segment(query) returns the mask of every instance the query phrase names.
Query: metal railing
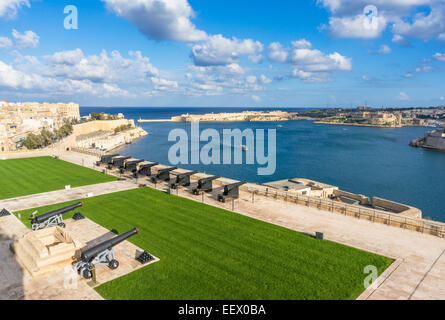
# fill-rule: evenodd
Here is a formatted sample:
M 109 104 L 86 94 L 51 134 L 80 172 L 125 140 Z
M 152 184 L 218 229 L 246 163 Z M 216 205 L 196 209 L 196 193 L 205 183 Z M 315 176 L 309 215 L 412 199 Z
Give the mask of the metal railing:
M 392 226 L 445 238 L 445 224 L 443 223 L 407 217 L 397 214 L 351 204 L 342 203 L 329 199 L 325 199 L 295 194 L 277 190 L 253 188 L 249 187 L 249 192 L 256 194 L 254 195 L 264 196 L 268 198 L 272 198 L 310 207 L 354 217 L 359 219 L 366 220 L 387 225 Z

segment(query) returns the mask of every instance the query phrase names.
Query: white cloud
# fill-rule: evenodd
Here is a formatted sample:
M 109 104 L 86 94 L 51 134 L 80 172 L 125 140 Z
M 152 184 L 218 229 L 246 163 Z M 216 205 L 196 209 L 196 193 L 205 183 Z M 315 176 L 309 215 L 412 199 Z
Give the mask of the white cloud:
M 48 68 L 47 73 L 52 76 L 61 77 L 79 80 L 89 80 L 93 82 L 126 82 L 131 83 L 143 81 L 159 76 L 159 72 L 150 62 L 149 58 L 143 56 L 139 51 L 133 52 L 129 51 L 129 58 L 125 58 L 117 51 L 113 51 L 109 54 L 104 50 L 98 55 L 85 56 L 80 48 L 75 50 L 58 52 L 45 57 L 48 64 Z
M 256 76 L 252 75 L 248 76 L 246 78 L 247 83 L 253 84 L 257 83 L 257 79 L 258 80 Z
M 378 50 L 370 50 L 369 53 L 371 54 L 382 55 L 386 55 L 391 53 L 392 51 L 392 49 L 387 45 L 381 45 Z
M 109 10 L 126 19 L 136 26 L 141 32 L 151 39 L 160 40 L 169 40 L 183 42 L 195 42 L 207 39 L 207 33 L 197 29 L 191 21 L 196 15 L 187 0 L 134 0 L 130 1 L 126 0 L 102 0 L 106 5 Z
M 0 37 L 0 48 L 16 48 L 20 49 L 27 48 L 34 48 L 38 46 L 40 37 L 34 32 L 29 30 L 23 33 L 21 33 L 14 28 L 12 31 L 12 36 L 13 40 L 7 37 Z
M 286 62 L 288 58 L 289 54 L 289 50 L 287 49 L 283 49 L 283 46 L 278 42 L 274 42 L 269 45 L 268 49 L 269 53 L 269 59 L 274 62 Z
M 439 33 L 438 39 L 440 42 L 445 43 L 445 33 L 441 33 L 440 35 Z
M 252 39 L 240 40 L 235 38 L 231 39 L 227 39 L 221 35 L 215 35 L 210 37 L 206 40 L 193 46 L 191 56 L 196 66 L 221 66 L 238 63 L 240 56 L 245 55 L 249 56 L 251 61 L 259 61 L 258 57 L 263 50 L 263 46 L 260 42 L 251 40 Z
M 52 63 L 56 64 L 75 65 L 81 62 L 81 61 L 84 57 L 82 50 L 78 48 L 74 50 L 57 52 L 52 55 L 47 57 Z
M 436 60 L 441 61 L 445 61 L 445 54 L 440 53 L 437 53 L 433 56 Z
M 443 3 L 439 5 L 439 1 L 436 1 L 431 7 L 431 11 L 427 14 L 423 12 L 415 14 L 412 18 L 412 23 L 402 20 L 404 19 L 398 19 L 394 24 L 392 29 L 394 33 L 402 35 L 409 37 L 413 37 L 423 39 L 429 39 L 433 37 L 438 36 L 445 31 L 445 7 Z
M 32 31 L 27 31 L 23 33 L 23 34 L 14 29 L 13 28 L 12 35 L 14 39 L 14 45 L 19 48 L 34 48 L 38 46 L 40 37 L 34 32 Z
M 431 66 L 427 65 L 424 65 L 421 67 L 416 68 L 415 72 L 420 73 L 427 73 L 433 71 L 433 68 Z
M 30 6 L 30 4 L 28 0 L 1 0 L 0 3 L 0 18 L 15 18 L 19 9 L 23 6 L 31 7 Z
M 312 47 L 312 45 L 308 40 L 304 39 L 300 39 L 302 40 L 293 41 L 292 44 L 293 48 L 298 49 L 311 49 Z
M 406 101 L 410 100 L 410 97 L 404 92 L 400 92 L 398 96 L 397 95 L 397 100 L 402 101 Z
M 317 0 L 318 4 L 326 8 L 330 13 L 329 25 L 323 27 L 331 30 L 332 37 L 343 38 L 357 38 L 370 39 L 380 37 L 388 25 L 392 25 L 391 30 L 395 35 L 425 39 L 429 39 L 440 35 L 445 32 L 445 5 L 443 0 L 373 0 L 371 6 L 369 1 L 365 0 Z M 409 45 L 400 38 L 393 41 L 407 47 Z
M 272 80 L 268 78 L 266 77 L 268 76 L 262 75 L 261 74 L 260 79 L 261 83 L 264 84 L 268 84 L 272 83 Z
M 392 37 L 392 42 L 397 44 L 403 47 L 411 47 L 411 45 L 409 41 L 407 40 L 402 36 L 398 34 L 394 34 L 393 39 Z
M 152 77 L 151 80 L 154 85 L 156 90 L 163 91 L 169 91 L 172 89 L 177 89 L 178 87 L 178 82 L 160 78 L 158 77 Z
M 329 74 L 336 71 L 348 71 L 352 70 L 352 60 L 336 52 L 329 54 L 325 54 L 319 50 L 315 49 L 312 49 L 312 44 L 305 39 L 292 42 L 293 48 L 285 48 L 278 42 L 272 43 L 269 47 L 269 59 L 274 62 L 285 62 L 293 65 L 291 76 L 309 82 L 321 82 L 329 80 Z
M 379 48 L 378 53 L 379 54 L 383 55 L 387 54 L 390 54 L 392 52 L 391 48 L 387 45 L 383 45 Z
M 329 26 L 330 32 L 332 37 L 337 38 L 356 38 L 371 39 L 380 37 L 382 33 L 387 27 L 387 21 L 385 17 L 381 16 L 370 18 L 363 14 L 359 14 L 351 17 L 331 17 L 329 21 Z
M 12 42 L 9 38 L 5 37 L 0 37 L 0 49 L 4 48 L 8 48 L 12 47 L 13 43 Z
M 259 102 L 261 101 L 261 98 L 260 97 L 256 95 L 252 95 L 251 97 L 254 101 Z
M 161 91 L 175 92 L 181 89 L 177 81 L 168 79 L 156 68 L 151 64 L 149 58 L 145 57 L 138 51 L 128 53 L 128 57 L 124 57 L 117 51 L 108 52 L 104 50 L 99 54 L 87 56 L 79 49 L 74 50 L 58 52 L 40 59 L 33 56 L 22 56 L 17 51 L 15 60 L 10 64 L 0 61 L 0 89 L 10 92 L 17 92 L 21 94 L 41 94 L 52 97 L 57 96 L 75 97 L 80 94 L 84 97 L 102 97 L 106 98 L 117 97 L 138 97 L 151 96 Z
M 200 66 L 190 65 L 186 74 L 186 78 L 187 82 L 184 84 L 187 88 L 185 94 L 192 95 L 220 95 L 226 92 L 230 92 L 240 94 L 245 94 L 251 92 L 255 92 L 264 90 L 262 80 L 258 81 L 258 77 L 254 75 L 246 75 L 246 71 L 238 64 L 234 63 L 226 66 Z
M 441 96 L 440 99 L 442 101 L 444 101 L 445 99 L 445 97 Z

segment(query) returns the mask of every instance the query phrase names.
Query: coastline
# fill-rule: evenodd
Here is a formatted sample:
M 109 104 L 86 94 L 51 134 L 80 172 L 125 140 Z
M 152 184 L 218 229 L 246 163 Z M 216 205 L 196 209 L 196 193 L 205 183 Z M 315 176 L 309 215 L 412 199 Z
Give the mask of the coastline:
M 316 121 L 313 123 L 319 124 L 338 125 L 348 126 L 367 127 L 386 128 L 400 128 L 404 127 L 403 125 L 399 126 L 391 126 L 379 125 L 365 124 L 347 123 L 337 123 L 322 121 Z M 415 127 L 414 125 L 413 127 Z

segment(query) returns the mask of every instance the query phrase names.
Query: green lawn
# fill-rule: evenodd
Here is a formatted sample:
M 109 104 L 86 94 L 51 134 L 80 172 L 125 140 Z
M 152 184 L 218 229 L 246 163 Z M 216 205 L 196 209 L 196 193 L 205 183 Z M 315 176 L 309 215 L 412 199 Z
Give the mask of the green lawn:
M 218 299 L 356 299 L 364 290 L 364 268 L 369 265 L 377 266 L 380 274 L 392 263 L 390 259 L 327 241 L 318 241 L 305 235 L 240 215 L 147 188 L 132 190 L 83 200 L 85 204 L 81 211 L 84 215 L 110 230 L 114 229 L 121 233 L 138 226 L 140 233 L 129 240 L 158 257 L 161 261 L 98 287 L 97 291 L 106 299 Z M 29 225 L 28 217 L 35 209 L 21 212 L 23 221 Z M 42 213 L 66 204 L 60 204 L 38 209 Z
M 112 181 L 116 181 L 116 178 L 84 167 L 60 160 L 50 157 L 39 157 L 37 158 L 14 159 L 8 160 L 0 160 L 0 200 L 40 193 L 64 189 L 66 185 L 71 185 L 71 187 L 76 187 Z

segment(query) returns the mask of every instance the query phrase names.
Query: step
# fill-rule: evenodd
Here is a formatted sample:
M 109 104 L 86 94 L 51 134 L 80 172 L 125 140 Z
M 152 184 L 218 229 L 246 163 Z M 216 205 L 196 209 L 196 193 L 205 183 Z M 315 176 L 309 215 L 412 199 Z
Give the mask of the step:
M 38 268 L 35 262 L 32 257 L 23 247 L 20 243 L 16 243 L 12 246 L 14 246 L 14 250 L 16 259 L 26 270 L 32 274 L 33 274 L 38 271 Z

